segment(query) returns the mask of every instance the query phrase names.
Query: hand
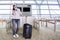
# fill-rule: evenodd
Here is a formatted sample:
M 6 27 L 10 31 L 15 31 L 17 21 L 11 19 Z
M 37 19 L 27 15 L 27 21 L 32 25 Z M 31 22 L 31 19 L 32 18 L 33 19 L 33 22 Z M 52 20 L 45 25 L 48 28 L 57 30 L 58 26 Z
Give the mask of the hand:
M 20 16 L 23 16 L 21 13 Z

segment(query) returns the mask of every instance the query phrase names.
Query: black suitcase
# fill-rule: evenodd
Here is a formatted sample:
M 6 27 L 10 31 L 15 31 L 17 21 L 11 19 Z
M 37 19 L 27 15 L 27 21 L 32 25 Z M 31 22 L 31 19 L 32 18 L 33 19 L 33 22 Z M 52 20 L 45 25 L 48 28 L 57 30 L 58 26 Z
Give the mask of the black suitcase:
M 24 23 L 23 30 L 23 37 L 27 39 L 27 38 L 31 38 L 32 34 L 32 25 L 26 23 L 25 25 Z

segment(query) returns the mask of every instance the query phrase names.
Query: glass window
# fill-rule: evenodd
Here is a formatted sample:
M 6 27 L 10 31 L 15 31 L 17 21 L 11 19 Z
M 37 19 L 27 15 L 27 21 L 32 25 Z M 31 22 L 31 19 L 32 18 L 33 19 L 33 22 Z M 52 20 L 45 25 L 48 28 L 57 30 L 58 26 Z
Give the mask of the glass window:
M 0 14 L 10 14 L 11 12 L 11 10 L 0 10 Z
M 23 1 L 12 1 L 13 4 L 14 2 L 18 4 L 19 3 L 21 3 L 22 5 Z
M 32 9 L 39 9 L 38 5 L 32 5 Z
M 41 7 L 39 8 L 44 9 L 48 9 L 48 5 L 41 5 Z
M 12 2 L 10 1 L 0 1 L 0 4 L 10 4 Z
M 48 4 L 58 4 L 58 2 L 56 1 L 48 1 Z
M 34 16 L 37 20 L 39 16 L 37 14 L 35 15 L 31 15 Z
M 0 9 L 10 9 L 11 6 L 9 5 L 0 5 Z
M 44 18 L 49 19 L 50 17 L 49 13 L 48 15 L 41 15 L 41 18 Z
M 39 12 L 36 10 L 32 10 L 32 14 L 37 14 Z
M 49 10 L 41 10 L 41 14 L 49 14 Z
M 51 14 L 60 14 L 60 10 L 50 10 Z
M 54 14 L 50 16 L 53 18 L 55 18 L 60 16 L 60 15 L 56 15 Z
M 31 4 L 35 4 L 35 1 L 25 1 L 26 4 L 29 4 L 27 3 Z
M 20 4 L 24 2 L 22 1 L 1 1 L 0 4 L 7 4 L 16 3 L 20 3 Z
M 49 5 L 49 9 L 59 9 L 59 6 L 57 5 Z
M 47 4 L 47 1 L 42 1 L 42 4 Z
M 3 19 L 9 20 L 10 15 L 0 15 L 0 18 L 4 18 Z
M 37 1 L 36 0 L 37 4 L 41 4 L 41 1 Z

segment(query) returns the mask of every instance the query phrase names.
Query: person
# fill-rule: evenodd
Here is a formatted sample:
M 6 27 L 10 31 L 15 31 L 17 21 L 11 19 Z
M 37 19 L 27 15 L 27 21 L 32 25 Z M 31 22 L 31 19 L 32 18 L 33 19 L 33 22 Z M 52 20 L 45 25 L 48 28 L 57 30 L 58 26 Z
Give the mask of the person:
M 18 33 L 20 25 L 20 16 L 22 16 L 22 11 L 21 13 L 20 9 L 18 9 L 16 4 L 17 3 L 13 4 L 12 16 L 12 27 L 13 37 L 15 38 L 19 37 Z

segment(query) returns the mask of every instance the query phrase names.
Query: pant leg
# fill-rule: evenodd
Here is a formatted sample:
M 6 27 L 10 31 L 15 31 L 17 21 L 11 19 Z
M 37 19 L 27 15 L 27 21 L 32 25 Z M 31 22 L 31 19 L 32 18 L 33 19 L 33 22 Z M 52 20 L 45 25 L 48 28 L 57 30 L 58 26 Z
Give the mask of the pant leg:
M 14 36 L 16 34 L 15 29 L 15 19 L 12 19 L 12 30 Z
M 18 33 L 20 25 L 20 19 L 17 19 L 17 24 L 16 35 Z

